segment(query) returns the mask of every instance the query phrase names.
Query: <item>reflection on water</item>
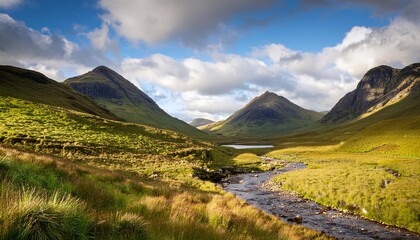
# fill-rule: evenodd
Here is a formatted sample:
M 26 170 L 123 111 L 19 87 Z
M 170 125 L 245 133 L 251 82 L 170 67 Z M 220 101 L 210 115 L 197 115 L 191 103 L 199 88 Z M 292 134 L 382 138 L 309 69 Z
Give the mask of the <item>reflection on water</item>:
M 260 148 L 271 148 L 275 146 L 271 145 L 246 145 L 236 144 L 232 144 L 230 145 L 223 145 L 221 146 L 227 147 L 231 147 L 237 149 L 243 149 Z

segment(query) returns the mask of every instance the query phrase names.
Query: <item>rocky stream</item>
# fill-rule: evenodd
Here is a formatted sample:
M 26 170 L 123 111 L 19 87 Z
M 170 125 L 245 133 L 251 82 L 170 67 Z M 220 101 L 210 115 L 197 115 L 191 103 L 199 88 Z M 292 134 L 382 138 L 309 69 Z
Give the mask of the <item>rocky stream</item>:
M 273 176 L 287 172 L 302 169 L 306 167 L 304 163 L 287 163 L 283 169 L 257 173 L 250 173 L 234 175 L 223 180 L 222 184 L 225 190 L 234 194 L 260 209 L 268 213 L 273 214 L 283 220 L 296 224 L 300 224 L 306 227 L 323 232 L 338 239 L 401 239 L 420 240 L 420 235 L 401 228 L 386 225 L 376 222 L 351 214 L 341 212 L 304 199 L 295 194 L 288 192 L 277 192 L 269 190 L 265 185 Z M 274 159 L 263 158 L 267 161 L 274 161 Z

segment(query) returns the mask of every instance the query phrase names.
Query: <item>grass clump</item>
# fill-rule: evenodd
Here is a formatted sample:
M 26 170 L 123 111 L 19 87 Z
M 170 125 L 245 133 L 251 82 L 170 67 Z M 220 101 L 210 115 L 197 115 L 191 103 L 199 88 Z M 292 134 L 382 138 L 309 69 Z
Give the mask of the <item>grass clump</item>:
M 341 150 L 340 145 L 333 147 L 299 147 L 273 151 L 267 155 L 291 161 L 302 161 L 308 164 L 306 169 L 286 173 L 276 177 L 271 181 L 287 190 L 296 191 L 306 198 L 331 207 L 358 214 L 377 221 L 406 228 L 416 232 L 420 232 L 420 191 L 420 170 L 419 159 L 379 156 L 374 153 L 351 153 Z
M 2 192 L 2 197 L 1 202 L 10 204 L 3 206 L 1 217 L 1 223 L 2 234 L 1 238 L 6 239 L 89 239 L 91 223 L 89 217 L 86 213 L 84 204 L 78 199 L 66 194 L 55 192 L 50 195 L 41 192 L 35 189 L 22 189 L 18 195 L 8 193 L 4 192 L 11 190 L 3 186 L 8 183 L 3 183 Z
M 232 195 L 205 191 L 173 181 L 144 178 L 140 175 L 135 175 L 72 163 L 67 160 L 39 155 L 23 153 L 15 150 L 0 148 L 0 155 L 6 155 L 0 165 L 0 179 L 3 183 L 1 187 L 0 202 L 1 206 L 10 206 L 8 210 L 0 212 L 0 232 L 4 233 L 0 238 L 15 237 L 26 225 L 37 226 L 30 223 L 34 215 L 38 216 L 38 223 L 48 230 L 41 230 L 51 239 L 65 233 L 75 239 L 91 238 L 100 239 L 226 239 L 328 239 L 325 235 L 297 226 L 291 226 L 250 206 Z M 40 181 L 27 181 L 23 178 L 13 177 L 17 173 L 31 168 L 35 169 L 32 177 L 38 179 L 45 173 L 50 173 L 56 183 L 52 189 L 50 185 L 39 184 Z M 58 233 L 48 231 L 55 228 Z M 12 201 L 20 204 L 13 205 Z M 38 214 L 40 207 L 43 211 Z M 37 235 L 40 239 L 45 236 Z M 76 224 L 71 226 L 68 222 Z M 49 219 L 46 224 L 44 219 Z M 27 206 L 38 206 L 32 208 Z

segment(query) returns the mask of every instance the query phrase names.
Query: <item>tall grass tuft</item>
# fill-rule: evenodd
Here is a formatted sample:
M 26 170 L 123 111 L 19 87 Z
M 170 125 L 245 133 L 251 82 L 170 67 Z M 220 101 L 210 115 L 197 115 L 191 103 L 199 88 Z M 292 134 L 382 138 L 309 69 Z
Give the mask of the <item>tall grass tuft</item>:
M 88 239 L 91 226 L 91 222 L 89 217 L 85 212 L 84 204 L 79 200 L 67 194 L 63 194 L 55 192 L 49 196 L 45 193 L 40 192 L 33 189 L 23 189 L 20 195 L 12 195 L 2 194 L 2 196 L 10 199 L 2 199 L 2 202 L 14 203 L 4 207 L 1 218 L 4 239 Z
M 132 239 L 141 239 L 139 240 L 147 239 L 146 229 L 147 227 L 147 223 L 142 217 L 138 215 L 133 213 L 121 212 L 116 212 L 114 213 L 108 214 L 101 216 L 95 227 L 95 235 L 99 239 L 125 239 L 123 240 Z

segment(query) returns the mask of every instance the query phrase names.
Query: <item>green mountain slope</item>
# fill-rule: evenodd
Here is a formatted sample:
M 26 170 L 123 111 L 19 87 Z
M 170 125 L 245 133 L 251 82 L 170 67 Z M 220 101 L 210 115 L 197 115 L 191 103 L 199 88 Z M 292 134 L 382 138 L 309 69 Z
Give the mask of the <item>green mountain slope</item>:
M 17 98 L 39 103 L 49 104 L 47 105 L 57 106 L 69 109 L 92 114 L 106 118 L 113 119 L 117 119 L 117 117 L 105 109 L 101 107 L 86 97 L 63 84 L 48 78 L 39 72 L 10 66 L 0 66 L 0 96 Z
M 197 127 L 203 126 L 205 125 L 214 123 L 214 121 L 208 119 L 202 118 L 195 118 L 197 119 L 193 119 L 189 124 L 192 126 Z
M 290 147 L 296 145 L 324 145 L 337 144 L 341 143 L 340 149 L 344 151 L 355 152 L 369 152 L 373 154 L 396 156 L 420 156 L 420 90 L 397 102 L 389 105 L 365 117 L 341 123 L 320 125 L 310 131 L 292 136 L 282 137 L 277 137 L 266 140 L 269 142 L 277 142 L 281 146 L 285 146 Z
M 282 97 L 270 92 L 266 92 L 262 95 L 255 98 L 243 108 L 236 112 L 224 121 L 219 122 L 205 126 L 203 129 L 214 133 L 229 136 L 252 137 L 259 137 L 289 133 L 302 128 L 307 127 L 313 124 L 321 118 L 324 114 L 304 109 Z
M 321 121 L 323 123 L 335 123 L 353 119 L 367 113 L 371 113 L 376 111 L 383 107 L 398 101 L 403 98 L 420 89 L 420 63 L 416 63 L 401 69 L 396 69 L 386 66 L 380 66 L 372 69 L 367 72 L 359 83 L 355 90 L 347 94 L 332 108 L 330 112 L 323 117 Z
M 148 96 L 140 90 L 132 83 L 114 71 L 104 66 L 100 66 L 85 74 L 68 79 L 64 82 L 77 91 L 87 96 L 117 116 L 127 121 L 132 122 L 139 123 L 159 128 L 176 131 L 191 136 L 203 136 L 204 133 L 182 121 L 172 117 L 164 111 Z

